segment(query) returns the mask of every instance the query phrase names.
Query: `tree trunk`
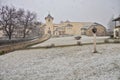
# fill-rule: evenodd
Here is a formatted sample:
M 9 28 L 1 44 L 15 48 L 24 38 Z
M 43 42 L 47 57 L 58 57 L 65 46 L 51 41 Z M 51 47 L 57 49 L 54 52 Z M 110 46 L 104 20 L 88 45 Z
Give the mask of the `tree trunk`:
M 9 37 L 9 40 L 11 40 L 11 35 L 7 36 Z
M 23 34 L 23 38 L 27 37 L 26 36 L 26 27 L 24 27 Z
M 23 34 L 23 38 L 25 38 L 26 37 L 25 30 L 24 30 Z

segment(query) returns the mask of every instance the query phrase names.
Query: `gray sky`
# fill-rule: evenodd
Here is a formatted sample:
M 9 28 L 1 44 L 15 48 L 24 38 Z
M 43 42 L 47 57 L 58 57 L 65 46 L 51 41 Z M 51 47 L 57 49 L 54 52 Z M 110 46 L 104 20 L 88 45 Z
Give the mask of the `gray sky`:
M 120 13 L 120 0 L 5 0 L 7 1 L 3 4 L 8 4 L 14 6 L 18 8 L 25 8 L 27 11 L 27 9 L 35 12 L 38 14 L 38 17 L 40 21 L 45 22 L 44 17 L 48 15 L 49 12 L 54 18 L 54 23 L 59 23 L 61 21 L 65 21 L 67 20 L 75 22 L 89 22 L 87 21 L 93 22 L 97 22 L 105 26 L 107 26 L 108 23 L 111 17 L 114 15 L 114 17 L 117 17 Z

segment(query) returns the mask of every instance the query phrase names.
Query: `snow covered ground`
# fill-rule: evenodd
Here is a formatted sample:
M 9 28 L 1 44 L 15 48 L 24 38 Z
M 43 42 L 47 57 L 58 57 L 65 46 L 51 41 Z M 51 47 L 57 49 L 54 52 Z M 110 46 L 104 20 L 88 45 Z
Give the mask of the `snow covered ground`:
M 71 36 L 67 37 L 61 37 L 55 38 L 51 38 L 48 40 L 42 43 L 32 46 L 33 47 L 47 46 L 51 45 L 52 44 L 59 45 L 63 45 L 76 44 L 77 42 L 77 41 L 74 37 L 76 36 Z M 82 36 L 81 41 L 83 43 L 93 43 L 93 36 L 90 37 L 86 36 Z M 100 37 L 95 38 L 97 39 L 97 42 L 104 42 L 105 39 L 109 37 L 107 36 L 102 37 L 104 36 Z
M 98 53 L 92 53 L 93 47 L 93 45 L 88 45 L 69 47 L 59 48 L 41 49 L 24 50 L 16 51 L 10 53 L 5 55 L 0 56 L 0 80 L 120 80 L 120 44 L 103 44 L 101 45 L 97 45 L 97 47 Z

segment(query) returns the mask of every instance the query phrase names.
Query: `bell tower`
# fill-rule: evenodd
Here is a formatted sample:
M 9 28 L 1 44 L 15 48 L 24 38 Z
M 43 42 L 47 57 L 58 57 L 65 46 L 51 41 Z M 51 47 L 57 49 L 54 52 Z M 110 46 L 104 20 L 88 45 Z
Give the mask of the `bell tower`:
M 53 26 L 53 21 L 54 19 L 49 13 L 47 17 L 45 17 L 46 22 L 45 33 L 45 34 L 49 34 L 53 35 L 53 29 L 54 31 Z
M 45 17 L 46 23 L 47 24 L 52 24 L 53 23 L 53 19 L 54 19 L 49 13 L 47 17 Z

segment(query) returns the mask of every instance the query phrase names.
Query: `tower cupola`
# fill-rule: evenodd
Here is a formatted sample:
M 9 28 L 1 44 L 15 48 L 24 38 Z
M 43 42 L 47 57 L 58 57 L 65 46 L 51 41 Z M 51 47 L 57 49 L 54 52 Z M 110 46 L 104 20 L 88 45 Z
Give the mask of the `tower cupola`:
M 53 19 L 54 19 L 49 13 L 47 17 L 45 17 L 46 23 L 47 24 L 52 24 L 53 23 Z
M 47 19 L 52 19 L 53 20 L 54 19 L 49 13 L 47 17 L 45 17 L 45 21 Z

